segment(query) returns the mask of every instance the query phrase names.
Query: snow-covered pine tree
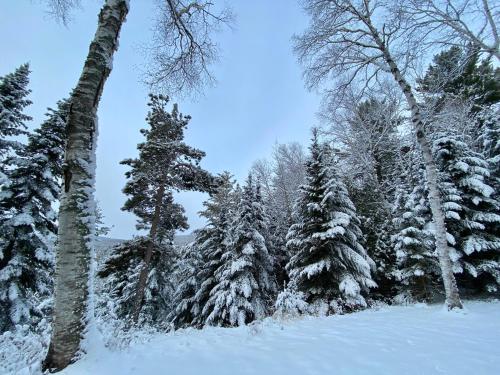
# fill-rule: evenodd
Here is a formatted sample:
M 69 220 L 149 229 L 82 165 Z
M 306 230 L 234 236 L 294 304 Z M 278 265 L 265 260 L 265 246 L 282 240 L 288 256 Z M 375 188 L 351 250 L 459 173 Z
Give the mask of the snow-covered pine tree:
M 240 209 L 231 229 L 231 241 L 222 257 L 223 264 L 216 273 L 217 284 L 210 293 L 210 297 L 205 306 L 206 311 L 210 311 L 206 321 L 207 325 L 228 326 L 240 326 L 265 317 L 270 311 L 272 304 L 270 300 L 276 289 L 271 257 L 268 252 L 264 238 L 262 234 L 265 230 L 265 216 L 260 194 L 253 181 L 249 174 L 240 202 Z
M 209 191 L 213 186 L 213 178 L 208 172 L 201 168 L 199 164 L 205 153 L 184 143 L 184 132 L 191 117 L 182 115 L 175 103 L 171 113 L 167 112 L 166 108 L 169 98 L 161 95 L 150 95 L 149 112 L 146 119 L 151 129 L 142 129 L 141 133 L 146 137 L 146 141 L 138 145 L 139 158 L 125 160 L 120 163 L 130 166 L 131 170 L 126 172 L 127 182 L 123 192 L 130 197 L 124 204 L 123 210 L 133 212 L 139 219 L 137 228 L 149 230 L 150 241 L 144 257 L 143 267 L 138 280 L 133 319 L 138 321 L 147 279 L 149 265 L 154 245 L 161 242 L 166 234 L 183 226 L 167 227 L 172 219 L 168 212 L 171 204 L 170 190 L 186 190 Z
M 278 294 L 275 305 L 275 311 L 274 316 L 279 318 L 284 319 L 294 318 L 309 312 L 309 304 L 305 301 L 305 297 L 304 293 L 296 291 L 292 288 L 288 287 Z
M 399 303 L 420 301 L 418 302 L 432 301 L 440 288 L 440 273 L 439 262 L 434 249 L 434 237 L 428 225 L 431 219 L 431 213 L 426 197 L 426 192 L 423 179 L 422 184 L 416 185 L 409 194 L 403 183 L 399 184 L 396 201 L 394 224 L 397 232 L 392 238 L 397 259 L 397 267 L 393 271 L 395 278 L 399 282 L 397 287 L 398 293 L 394 300 Z
M 146 324 L 160 328 L 166 328 L 169 322 L 167 318 L 173 308 L 172 301 L 177 285 L 173 277 L 177 256 L 173 241 L 176 230 L 182 230 L 188 227 L 183 207 L 173 201 L 172 192 L 167 192 L 163 202 L 161 223 L 163 234 L 159 240 L 153 242 L 149 236 L 142 236 L 119 245 L 115 247 L 98 272 L 98 276 L 103 279 L 103 295 L 99 304 L 100 314 L 105 316 L 110 313 L 113 317 L 127 321 L 133 318 L 134 304 L 137 288 L 137 284 L 143 265 L 144 255 L 150 246 L 152 250 L 145 287 L 144 298 L 138 320 L 139 324 Z
M 144 254 L 150 245 L 150 238 L 141 236 L 118 245 L 114 247 L 102 267 L 96 275 L 103 279 L 102 295 L 99 297 L 97 310 L 99 315 L 106 319 L 110 317 L 114 319 L 124 320 L 126 322 L 132 320 L 137 283 L 142 266 L 142 261 Z M 142 307 L 139 319 L 141 325 L 145 324 L 160 329 L 168 328 L 168 321 L 167 317 L 172 308 L 172 298 L 175 288 L 172 278 L 175 260 L 175 254 L 171 245 L 161 245 L 154 243 L 153 248 Z
M 329 147 L 319 142 L 317 130 L 314 129 L 306 171 L 306 184 L 301 187 L 300 194 L 295 207 L 295 222 L 289 230 L 287 244 L 293 255 L 286 267 L 290 277 L 290 284 L 293 289 L 304 293 L 307 302 L 314 305 L 317 311 L 322 310 L 326 307 L 327 312 L 339 313 L 365 307 L 366 303 L 362 294 L 377 284 L 372 280 L 371 271 L 374 264 L 360 243 L 362 236 L 356 211 L 344 184 L 336 173 Z
M 202 307 L 196 298 L 196 294 L 200 289 L 200 284 L 199 273 L 203 266 L 203 260 L 201 252 L 197 247 L 195 243 L 190 243 L 181 250 L 180 258 L 176 264 L 174 272 L 177 283 L 177 287 L 173 296 L 172 309 L 168 317 L 168 321 L 176 328 L 181 328 L 191 326 L 194 320 L 200 318 Z
M 57 232 L 56 214 L 53 209 L 53 205 L 59 197 L 62 173 L 63 153 L 66 137 L 66 118 L 69 105 L 67 101 L 59 101 L 57 110 L 48 109 L 46 121 L 28 137 L 28 145 L 17 149 L 17 155 L 8 157 L 4 164 L 9 167 L 8 176 L 10 182 L 8 186 L 3 186 L 0 192 L 0 208 L 3 214 L 0 218 L 0 332 L 12 328 L 17 324 L 33 324 L 43 316 L 51 305 L 46 301 L 52 294 L 52 274 L 54 263 L 54 243 Z
M 459 99 L 459 100 L 472 102 L 471 110 L 475 113 L 484 108 L 500 101 L 500 68 L 493 67 L 490 58 L 480 59 L 481 55 L 471 46 L 464 48 L 454 46 L 435 55 L 424 76 L 419 82 L 418 91 L 423 92 L 428 105 L 432 105 L 434 111 L 441 111 L 446 101 Z M 470 129 L 474 132 L 480 131 L 480 126 L 475 129 Z
M 176 294 L 174 305 L 178 307 L 171 313 L 171 319 L 176 327 L 190 325 L 202 327 L 211 311 L 209 307 L 204 308 L 210 297 L 211 290 L 217 285 L 216 273 L 222 266 L 222 255 L 227 251 L 227 247 L 230 241 L 229 233 L 231 221 L 235 213 L 237 201 L 231 174 L 228 172 L 224 172 L 217 177 L 217 184 L 207 201 L 203 202 L 204 210 L 199 214 L 207 220 L 206 226 L 195 232 L 195 240 L 188 250 L 195 254 L 189 254 L 189 259 L 193 266 L 189 268 L 185 278 L 179 288 L 180 292 Z M 196 283 L 198 284 L 195 291 L 192 285 Z M 196 263 L 200 267 L 194 267 Z
M 500 201 L 500 104 L 497 104 L 483 109 L 477 116 L 481 118 L 480 121 L 483 125 L 483 131 L 478 140 L 481 152 L 489 164 L 489 168 L 492 185 L 495 190 L 494 194 Z
M 457 277 L 462 287 L 474 287 L 496 293 L 500 288 L 500 202 L 496 199 L 495 190 L 492 186 L 488 162 L 484 159 L 482 154 L 475 152 L 456 135 L 443 134 L 434 141 L 434 151 L 439 168 L 447 183 L 453 187 L 461 200 L 455 203 L 460 205 L 459 213 L 461 219 L 447 224 L 448 230 L 452 236 L 457 248 L 461 253 L 460 263 L 463 273 Z
M 22 65 L 13 72 L 0 78 L 0 157 L 4 157 L 9 150 L 21 147 L 20 143 L 14 140 L 8 138 L 8 137 L 26 134 L 26 122 L 31 120 L 31 117 L 23 113 L 24 109 L 33 102 L 27 99 L 31 91 L 28 87 L 29 81 L 29 64 Z

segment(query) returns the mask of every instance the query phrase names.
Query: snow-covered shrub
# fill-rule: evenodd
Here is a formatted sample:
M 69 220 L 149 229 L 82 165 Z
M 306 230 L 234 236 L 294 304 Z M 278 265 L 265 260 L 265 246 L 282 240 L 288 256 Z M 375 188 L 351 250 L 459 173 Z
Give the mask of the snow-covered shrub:
M 44 319 L 37 325 L 35 331 L 31 325 L 19 325 L 11 331 L 7 331 L 0 335 L 0 374 L 31 375 L 41 373 L 41 364 L 47 352 L 50 336 L 50 323 Z
M 294 318 L 309 312 L 309 304 L 305 301 L 305 297 L 303 293 L 289 288 L 287 288 L 279 293 L 275 305 L 275 316 L 279 318 Z

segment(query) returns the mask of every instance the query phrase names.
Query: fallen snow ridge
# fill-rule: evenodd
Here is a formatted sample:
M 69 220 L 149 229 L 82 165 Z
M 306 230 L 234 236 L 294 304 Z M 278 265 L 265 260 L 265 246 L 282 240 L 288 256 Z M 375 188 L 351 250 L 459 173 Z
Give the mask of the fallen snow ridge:
M 318 318 L 308 317 L 293 321 L 279 322 L 270 318 L 251 326 L 236 328 L 209 328 L 201 330 L 188 329 L 169 334 L 154 334 L 147 343 L 135 344 L 121 351 L 115 351 L 95 345 L 83 359 L 63 371 L 65 375 L 111 374 L 123 375 L 132 374 L 151 375 L 170 374 L 174 375 L 187 374 L 273 374 L 319 374 L 323 375 L 360 374 L 500 374 L 500 301 L 490 302 L 469 302 L 465 313 L 451 313 L 443 311 L 441 306 L 384 307 L 347 315 Z

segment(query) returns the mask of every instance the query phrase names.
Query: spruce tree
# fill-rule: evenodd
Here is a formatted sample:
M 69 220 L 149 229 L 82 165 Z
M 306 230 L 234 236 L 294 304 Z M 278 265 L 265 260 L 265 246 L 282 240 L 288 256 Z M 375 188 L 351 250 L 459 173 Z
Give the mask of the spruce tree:
M 484 124 L 483 131 L 480 137 L 478 137 L 478 142 L 480 145 L 480 149 L 484 157 L 489 164 L 489 168 L 492 186 L 493 186 L 495 190 L 494 194 L 500 201 L 500 104 L 482 110 L 479 116 L 481 119 L 480 121 Z
M 189 267 L 176 296 L 175 305 L 178 306 L 171 317 L 176 327 L 191 325 L 202 327 L 211 311 L 209 307 L 205 308 L 206 304 L 210 297 L 212 289 L 217 285 L 217 272 L 223 266 L 222 255 L 227 252 L 227 247 L 230 241 L 230 225 L 236 209 L 236 196 L 231 174 L 226 171 L 217 177 L 217 185 L 211 193 L 209 199 L 202 204 L 206 208 L 199 214 L 207 220 L 206 226 L 195 232 L 195 241 L 189 248 L 188 263 L 194 265 Z M 198 285 L 194 289 L 194 284 Z
M 326 304 L 328 312 L 343 312 L 367 306 L 362 294 L 376 285 L 371 276 L 371 268 L 375 265 L 361 245 L 362 235 L 355 207 L 350 199 L 346 188 L 334 169 L 329 148 L 319 143 L 317 131 L 314 131 L 306 173 L 306 184 L 301 187 L 300 195 L 296 203 L 295 220 L 289 231 L 287 244 L 293 255 L 286 267 L 290 277 L 290 284 L 293 289 L 303 293 L 308 303 L 316 305 L 316 309 L 322 309 Z
M 199 273 L 203 266 L 203 262 L 202 255 L 194 242 L 184 247 L 181 256 L 175 267 L 174 271 L 175 275 L 174 279 L 178 282 L 177 287 L 173 296 L 172 309 L 168 317 L 168 321 L 172 323 L 175 328 L 181 328 L 193 325 L 193 322 L 200 319 L 202 307 L 196 297 L 196 294 L 200 289 L 201 280 L 199 278 Z
M 9 168 L 8 176 L 10 183 L 0 190 L 0 208 L 2 212 L 0 219 L 0 307 L 0 331 L 13 328 L 17 324 L 34 323 L 42 316 L 41 303 L 52 295 L 52 276 L 54 257 L 54 243 L 57 232 L 56 215 L 52 205 L 58 200 L 62 175 L 63 153 L 66 136 L 66 118 L 69 105 L 67 101 L 60 101 L 57 110 L 49 109 L 46 121 L 28 137 L 28 143 L 26 147 L 17 150 L 17 155 L 8 157 L 5 163 Z
M 480 54 L 471 47 L 465 49 L 457 46 L 454 46 L 441 52 L 434 56 L 433 61 L 429 66 L 424 77 L 419 82 L 419 91 L 430 94 L 439 96 L 441 102 L 450 97 L 459 97 L 466 100 L 473 100 L 476 109 L 493 104 L 500 100 L 500 85 L 499 81 L 500 69 L 493 67 L 489 58 L 480 60 Z
M 474 151 L 456 135 L 448 135 L 444 134 L 434 142 L 434 150 L 439 167 L 447 184 L 452 185 L 460 199 L 458 203 L 460 206 L 459 213 L 461 219 L 447 225 L 453 237 L 457 248 L 461 253 L 460 263 L 463 273 L 459 279 L 463 286 L 471 287 L 470 283 L 491 292 L 499 291 L 500 281 L 500 202 L 495 194 L 494 182 L 491 178 L 488 161 L 484 159 L 481 154 Z
M 231 234 L 231 240 L 222 256 L 223 265 L 218 269 L 216 274 L 217 284 L 210 293 L 210 297 L 205 306 L 205 311 L 210 311 L 206 321 L 208 325 L 227 326 L 240 326 L 262 318 L 269 314 L 271 306 L 271 297 L 276 289 L 271 258 L 267 249 L 266 243 L 262 233 L 266 230 L 265 215 L 259 191 L 249 174 L 241 199 L 239 212 L 232 225 Z
M 8 151 L 12 149 L 17 149 L 22 146 L 20 143 L 8 137 L 26 134 L 26 122 L 31 120 L 31 117 L 23 113 L 26 107 L 32 103 L 27 97 L 32 91 L 28 89 L 29 79 L 29 64 L 22 65 L 13 72 L 0 78 L 0 157 L 5 156 Z
M 334 124 L 332 130 L 339 136 L 334 139 L 341 141 L 337 150 L 342 176 L 361 222 L 360 227 L 364 236 L 363 245 L 371 259 L 375 262 L 376 270 L 372 276 L 379 287 L 370 294 L 372 298 L 388 300 L 394 295 L 395 280 L 392 275 L 392 269 L 395 264 L 395 255 L 391 245 L 390 237 L 393 231 L 392 224 L 392 204 L 394 200 L 395 180 L 401 172 L 400 161 L 400 151 L 401 141 L 396 128 L 402 121 L 396 100 L 388 98 L 371 98 L 358 104 L 347 113 L 346 120 L 339 125 Z
M 95 225 L 95 235 L 96 237 L 108 235 L 111 230 L 111 227 L 106 226 L 104 222 L 104 215 L 98 201 L 96 201 Z
M 398 189 L 393 222 L 397 231 L 392 237 L 397 259 L 397 264 L 393 273 L 399 282 L 397 300 L 430 301 L 436 299 L 440 295 L 438 261 L 437 254 L 432 250 L 435 242 L 434 229 L 428 197 L 428 190 L 421 158 L 413 148 L 408 151 L 411 165 L 403 172 L 397 182 Z M 444 172 L 440 170 L 439 177 L 439 186 L 442 205 L 447 230 L 446 235 L 452 269 L 455 274 L 463 272 L 463 266 L 460 261 L 462 255 L 459 249 L 459 237 L 456 230 L 460 226 L 462 211 L 462 198 L 459 190 Z
M 395 277 L 398 282 L 398 294 L 395 298 L 396 302 L 429 302 L 433 300 L 439 288 L 440 271 L 438 258 L 434 250 L 434 237 L 428 225 L 431 219 L 431 214 L 426 197 L 427 193 L 423 185 L 418 185 L 408 194 L 404 188 L 399 188 L 397 196 L 396 216 L 394 223 L 397 232 L 392 237 L 397 260 L 397 265 L 393 271 Z

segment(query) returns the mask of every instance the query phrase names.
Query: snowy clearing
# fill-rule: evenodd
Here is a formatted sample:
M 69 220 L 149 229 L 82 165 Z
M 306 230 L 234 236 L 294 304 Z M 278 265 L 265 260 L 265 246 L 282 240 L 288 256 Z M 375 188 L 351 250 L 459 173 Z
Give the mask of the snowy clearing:
M 309 317 L 294 321 L 280 322 L 270 319 L 251 326 L 235 328 L 209 328 L 202 330 L 188 329 L 165 335 L 155 335 L 146 343 L 134 344 L 126 350 L 116 351 L 94 346 L 82 360 L 63 371 L 64 375 L 115 374 L 123 375 L 132 374 L 219 374 L 403 374 L 500 374 L 500 301 L 490 302 L 468 302 L 466 313 L 450 313 L 443 311 L 441 306 L 386 307 L 348 315 L 319 318 Z

